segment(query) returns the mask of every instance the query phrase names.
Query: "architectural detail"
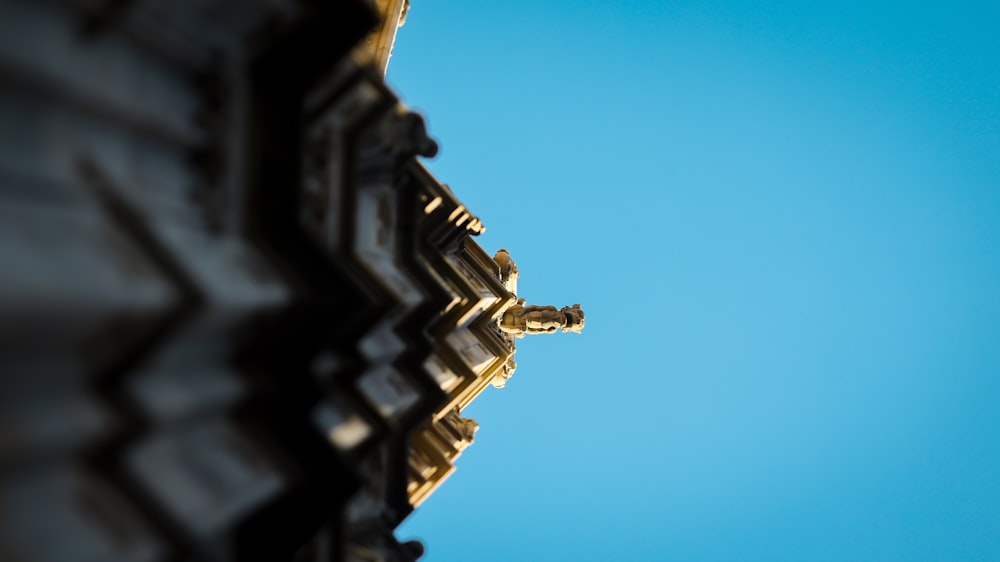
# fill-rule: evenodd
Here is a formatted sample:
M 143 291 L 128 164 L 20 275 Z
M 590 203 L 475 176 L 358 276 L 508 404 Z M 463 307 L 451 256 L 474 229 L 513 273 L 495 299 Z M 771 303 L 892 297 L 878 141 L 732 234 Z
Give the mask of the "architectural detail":
M 450 320 L 444 325 L 453 326 L 444 341 L 446 345 L 439 348 L 435 367 L 442 370 L 442 389 L 448 393 L 449 399 L 416 434 L 412 443 L 408 491 L 412 505 L 419 506 L 454 470 L 455 460 L 472 441 L 476 422 L 458 417 L 459 413 L 490 385 L 502 389 L 516 370 L 514 340 L 527 334 L 550 333 L 557 331 L 580 333 L 584 326 L 584 314 L 579 304 L 559 310 L 550 306 L 524 306 L 524 299 L 518 299 L 516 293 L 519 274 L 517 266 L 506 249 L 498 250 L 492 259 L 488 258 L 479 246 L 467 238 L 464 252 L 457 253 L 451 261 L 462 275 L 452 279 L 456 287 L 471 285 L 471 290 L 459 289 L 467 297 L 463 302 L 479 315 L 445 316 L 442 320 L 458 317 L 453 325 Z M 469 439 L 457 441 L 446 436 L 455 434 L 460 420 Z
M 541 306 L 529 305 L 525 306 L 524 299 L 518 299 L 517 303 L 505 310 L 499 324 L 502 331 L 520 337 L 529 334 L 553 333 L 557 331 L 581 333 L 584 326 L 584 314 L 579 304 L 557 310 L 554 306 Z
M 383 77 L 386 72 L 388 63 L 392 53 L 398 28 L 404 25 L 410 5 L 410 0 L 373 0 L 373 4 L 380 17 L 380 23 L 376 29 L 369 34 L 364 44 L 364 48 L 369 54 L 376 69 Z
M 474 442 L 479 425 L 462 413 L 488 386 L 503 387 L 514 373 L 515 338 L 530 333 L 581 330 L 585 319 L 580 308 L 528 307 L 517 295 L 518 268 L 505 249 L 491 257 L 474 239 L 486 226 L 416 159 L 438 152 L 421 116 L 408 110 L 382 80 L 396 28 L 405 16 L 407 0 L 378 0 L 376 13 L 367 0 L 274 0 L 267 2 L 64 2 L 52 0 L 0 0 L 0 242 L 0 532 L 0 560 L 191 560 L 414 561 L 424 551 L 419 543 L 397 541 L 392 531 L 455 470 L 455 460 Z
M 509 292 L 516 295 L 517 293 L 517 280 L 519 276 L 518 270 L 515 263 L 506 249 L 499 249 L 494 256 L 494 260 L 497 264 L 499 268 L 499 278 Z

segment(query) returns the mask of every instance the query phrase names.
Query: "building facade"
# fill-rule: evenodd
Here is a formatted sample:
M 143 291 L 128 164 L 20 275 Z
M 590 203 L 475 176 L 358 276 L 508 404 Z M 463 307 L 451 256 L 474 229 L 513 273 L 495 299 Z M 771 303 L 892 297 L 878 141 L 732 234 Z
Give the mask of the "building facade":
M 0 520 L 0 560 L 416 560 L 423 547 L 395 539 L 393 529 L 453 472 L 455 460 L 473 441 L 478 424 L 461 413 L 487 386 L 502 387 L 514 371 L 515 341 L 523 334 L 581 330 L 580 308 L 531 307 L 517 297 L 517 267 L 505 250 L 490 255 L 474 239 L 486 227 L 417 160 L 437 152 L 420 116 L 407 110 L 381 80 L 408 2 L 224 0 L 191 3 L 0 0 Z

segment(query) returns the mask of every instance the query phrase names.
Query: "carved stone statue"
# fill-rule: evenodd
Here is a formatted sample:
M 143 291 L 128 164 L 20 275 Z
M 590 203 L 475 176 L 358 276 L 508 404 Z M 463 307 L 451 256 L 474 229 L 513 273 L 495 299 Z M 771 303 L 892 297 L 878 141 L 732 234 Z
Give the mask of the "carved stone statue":
M 554 333 L 558 331 L 580 333 L 584 327 L 585 322 L 584 313 L 578 304 L 557 310 L 554 306 L 543 306 L 525 305 L 524 299 L 518 299 L 517 303 L 505 310 L 500 321 L 500 330 L 521 337 L 526 334 Z
M 473 443 L 475 435 L 479 428 L 479 424 L 473 419 L 461 417 L 457 408 L 456 408 L 446 417 L 459 434 L 461 441 L 459 448 L 462 449 Z
M 508 291 L 515 294 L 517 293 L 517 280 L 519 276 L 518 270 L 516 264 L 506 249 L 499 249 L 493 258 L 499 267 L 500 276 L 500 280 Z
M 499 327 L 503 332 L 520 337 L 529 334 L 554 333 L 558 331 L 581 333 L 585 323 L 584 313 L 578 304 L 560 309 L 550 306 L 525 305 L 525 299 L 519 299 L 504 311 L 499 321 Z M 506 249 L 499 249 L 492 260 L 498 265 L 499 279 L 507 290 L 516 296 L 519 273 L 516 264 Z M 499 380 L 494 380 L 494 386 L 503 386 L 509 376 L 509 372 Z
M 502 370 L 496 373 L 490 383 L 496 388 L 503 388 L 516 370 L 516 363 L 512 354 L 507 359 L 507 361 Z
M 363 184 L 378 184 L 399 185 L 401 167 L 406 160 L 418 156 L 433 157 L 438 151 L 438 144 L 428 136 L 423 117 L 399 105 L 386 111 L 371 125 L 366 128 L 356 144 L 357 163 L 357 180 Z
M 434 157 L 438 151 L 438 144 L 428 136 L 424 119 L 420 114 L 408 110 L 401 106 L 398 106 L 383 116 L 377 124 L 374 132 L 377 136 L 376 142 L 381 150 L 393 156 L 405 158 L 417 155 L 428 157 Z

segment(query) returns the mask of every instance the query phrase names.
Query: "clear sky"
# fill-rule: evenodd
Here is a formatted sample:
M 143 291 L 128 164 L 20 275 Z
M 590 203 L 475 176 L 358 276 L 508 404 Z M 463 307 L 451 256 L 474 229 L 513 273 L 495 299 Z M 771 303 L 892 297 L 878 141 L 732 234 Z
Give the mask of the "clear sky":
M 479 242 L 490 252 L 505 246 L 520 265 L 520 295 L 535 304 L 583 304 L 589 322 L 584 333 L 528 337 L 518 344 L 518 370 L 505 390 L 490 389 L 466 412 L 483 426 L 453 475 L 398 531 L 400 538 L 419 537 L 428 546 L 427 561 L 1000 561 L 1000 2 L 654 2 L 413 0 L 408 21 L 399 33 L 388 79 L 410 106 L 422 111 L 443 150 L 427 164 L 488 226 Z

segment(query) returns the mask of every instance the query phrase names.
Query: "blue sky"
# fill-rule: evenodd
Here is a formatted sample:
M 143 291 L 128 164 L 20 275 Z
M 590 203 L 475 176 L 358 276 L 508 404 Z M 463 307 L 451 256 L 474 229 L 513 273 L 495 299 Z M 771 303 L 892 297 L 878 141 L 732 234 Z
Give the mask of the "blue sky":
M 407 23 L 399 33 L 387 80 L 410 106 L 422 111 L 443 150 L 428 165 L 489 228 L 479 241 L 489 252 L 506 246 L 519 264 L 521 296 L 536 304 L 583 304 L 589 323 L 584 333 L 526 338 L 518 344 L 518 371 L 504 390 L 491 389 L 465 412 L 483 426 L 454 474 L 397 532 L 426 542 L 428 562 L 513 560 L 844 561 L 1000 560 L 1000 31 L 1000 3 L 849 2 L 486 2 L 414 0 Z

